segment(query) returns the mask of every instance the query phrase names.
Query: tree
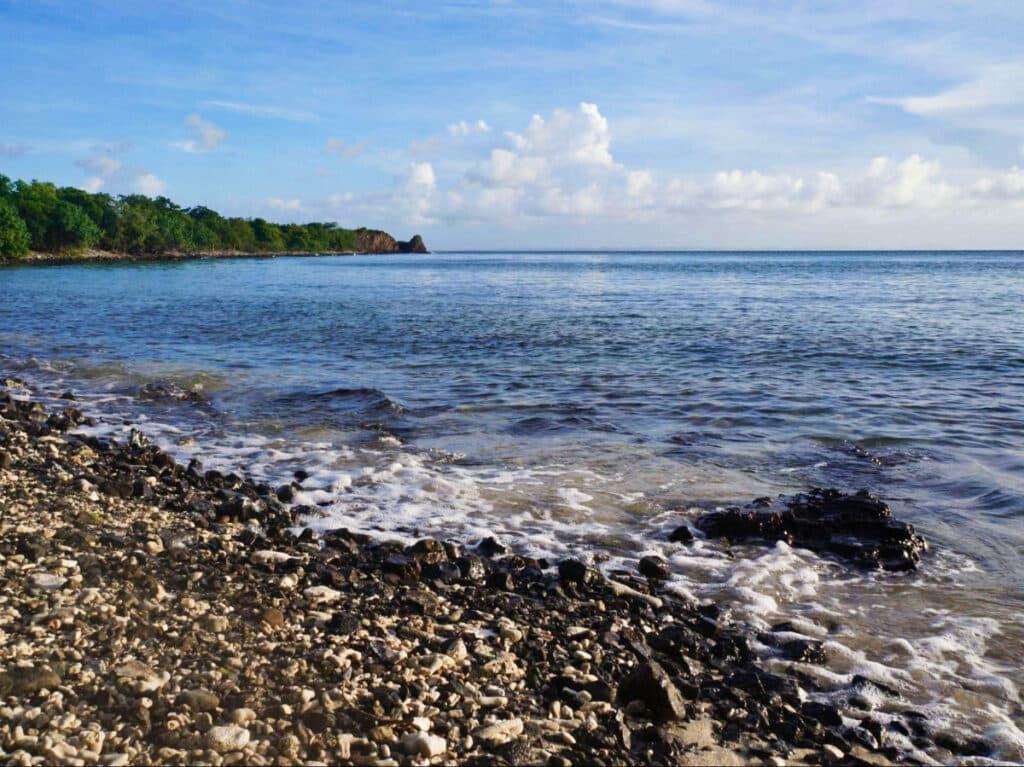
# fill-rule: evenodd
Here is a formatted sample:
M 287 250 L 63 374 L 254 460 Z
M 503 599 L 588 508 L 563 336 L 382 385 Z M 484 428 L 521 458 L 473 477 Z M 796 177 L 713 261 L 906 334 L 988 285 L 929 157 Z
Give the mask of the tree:
M 18 214 L 13 204 L 6 199 L 0 197 L 0 258 L 20 258 L 28 252 L 31 238 L 27 227 Z M 0 177 L 0 186 L 8 179 Z

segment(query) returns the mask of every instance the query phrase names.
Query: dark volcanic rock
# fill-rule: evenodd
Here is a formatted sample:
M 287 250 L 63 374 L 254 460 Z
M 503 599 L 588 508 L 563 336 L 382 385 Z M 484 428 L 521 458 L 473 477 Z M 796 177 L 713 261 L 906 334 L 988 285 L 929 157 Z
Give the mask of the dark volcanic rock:
M 618 701 L 624 705 L 634 700 L 641 700 L 656 718 L 665 721 L 680 719 L 686 715 L 686 707 L 682 695 L 665 670 L 657 661 L 648 660 L 621 682 L 618 689 Z
M 863 490 L 855 494 L 846 494 L 834 489 L 819 488 L 784 501 L 781 506 L 752 505 L 708 513 L 698 519 L 697 526 L 708 536 L 739 541 L 751 539 L 779 540 L 823 554 L 832 554 L 860 566 L 881 568 L 893 571 L 915 570 L 928 546 L 912 525 L 895 521 L 887 504 Z
M 667 564 L 664 560 L 656 556 L 646 556 L 640 559 L 638 566 L 639 572 L 646 577 L 661 580 L 667 580 L 671 574 Z
M 429 252 L 426 247 L 421 235 L 415 235 L 408 241 L 398 243 L 400 251 L 404 253 L 411 253 L 424 254 Z
M 693 531 L 685 524 L 675 528 L 669 536 L 669 540 L 673 542 L 679 542 L 687 544 L 691 543 L 694 539 Z

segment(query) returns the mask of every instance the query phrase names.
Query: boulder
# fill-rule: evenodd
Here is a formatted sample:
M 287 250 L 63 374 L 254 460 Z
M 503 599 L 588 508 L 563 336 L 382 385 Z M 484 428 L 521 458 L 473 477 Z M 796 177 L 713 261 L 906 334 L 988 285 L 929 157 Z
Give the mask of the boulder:
M 834 489 L 818 489 L 770 504 L 756 502 L 743 508 L 731 508 L 704 514 L 696 524 L 707 536 L 739 542 L 754 539 L 781 541 L 822 554 L 830 554 L 860 567 L 877 568 L 893 571 L 909 571 L 917 568 L 928 545 L 911 525 L 894 520 L 887 504 L 863 490 L 851 495 Z

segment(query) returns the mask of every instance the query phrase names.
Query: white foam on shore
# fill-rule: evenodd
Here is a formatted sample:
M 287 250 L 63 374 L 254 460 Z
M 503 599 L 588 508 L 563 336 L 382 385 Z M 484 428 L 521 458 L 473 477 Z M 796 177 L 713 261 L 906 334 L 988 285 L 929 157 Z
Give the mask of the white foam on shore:
M 638 519 L 622 511 L 649 500 L 642 491 L 621 488 L 621 478 L 574 466 L 507 467 L 465 466 L 380 441 L 370 448 L 249 435 L 199 433 L 193 443 L 182 443 L 189 432 L 178 425 L 147 419 L 128 398 L 102 393 L 95 397 L 82 395 L 81 407 L 100 406 L 109 418 L 86 432 L 124 439 L 135 426 L 182 462 L 198 457 L 207 467 L 229 472 L 244 467 L 256 479 L 278 485 L 291 481 L 298 467 L 309 473 L 294 501 L 320 509 L 306 521 L 315 530 L 348 527 L 410 542 L 427 535 L 471 542 L 492 534 L 525 554 L 556 559 L 571 555 L 597 562 L 609 571 L 618 568 L 634 571 L 638 556 L 654 553 L 669 562 L 677 577 L 667 585 L 670 590 L 693 601 L 714 600 L 725 608 L 729 618 L 764 632 L 775 622 L 789 620 L 797 634 L 825 641 L 826 667 L 801 666 L 826 686 L 843 687 L 858 673 L 900 690 L 906 699 L 899 706 L 913 705 L 950 729 L 984 730 L 999 748 L 999 759 L 1024 760 L 1024 734 L 1020 729 L 1020 697 L 1017 670 L 988 657 L 992 644 L 1007 628 L 995 619 L 955 613 L 942 607 L 942 589 L 975 566 L 962 556 L 930 556 L 924 573 L 917 578 L 856 575 L 805 550 L 784 544 L 728 548 L 697 533 L 692 546 L 668 543 L 668 531 L 687 520 L 692 521 L 701 510 L 668 511 L 655 509 Z M 890 596 L 898 594 L 923 608 L 909 615 Z M 768 665 L 782 667 L 791 663 L 768 656 Z M 894 703 L 882 699 L 872 701 L 881 710 Z

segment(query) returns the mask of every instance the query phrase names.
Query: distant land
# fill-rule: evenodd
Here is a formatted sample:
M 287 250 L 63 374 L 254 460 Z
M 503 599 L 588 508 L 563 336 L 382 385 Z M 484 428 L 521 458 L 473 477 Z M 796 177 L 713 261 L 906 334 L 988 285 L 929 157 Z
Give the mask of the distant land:
M 401 242 L 386 232 L 364 228 L 345 229 L 332 222 L 314 222 L 303 224 L 279 224 L 259 218 L 226 217 L 205 206 L 185 208 L 162 196 L 151 198 L 140 194 L 115 196 L 37 181 L 13 181 L 0 173 L 0 262 L 22 262 L 246 256 L 346 253 L 427 253 L 425 245 L 419 234 Z

